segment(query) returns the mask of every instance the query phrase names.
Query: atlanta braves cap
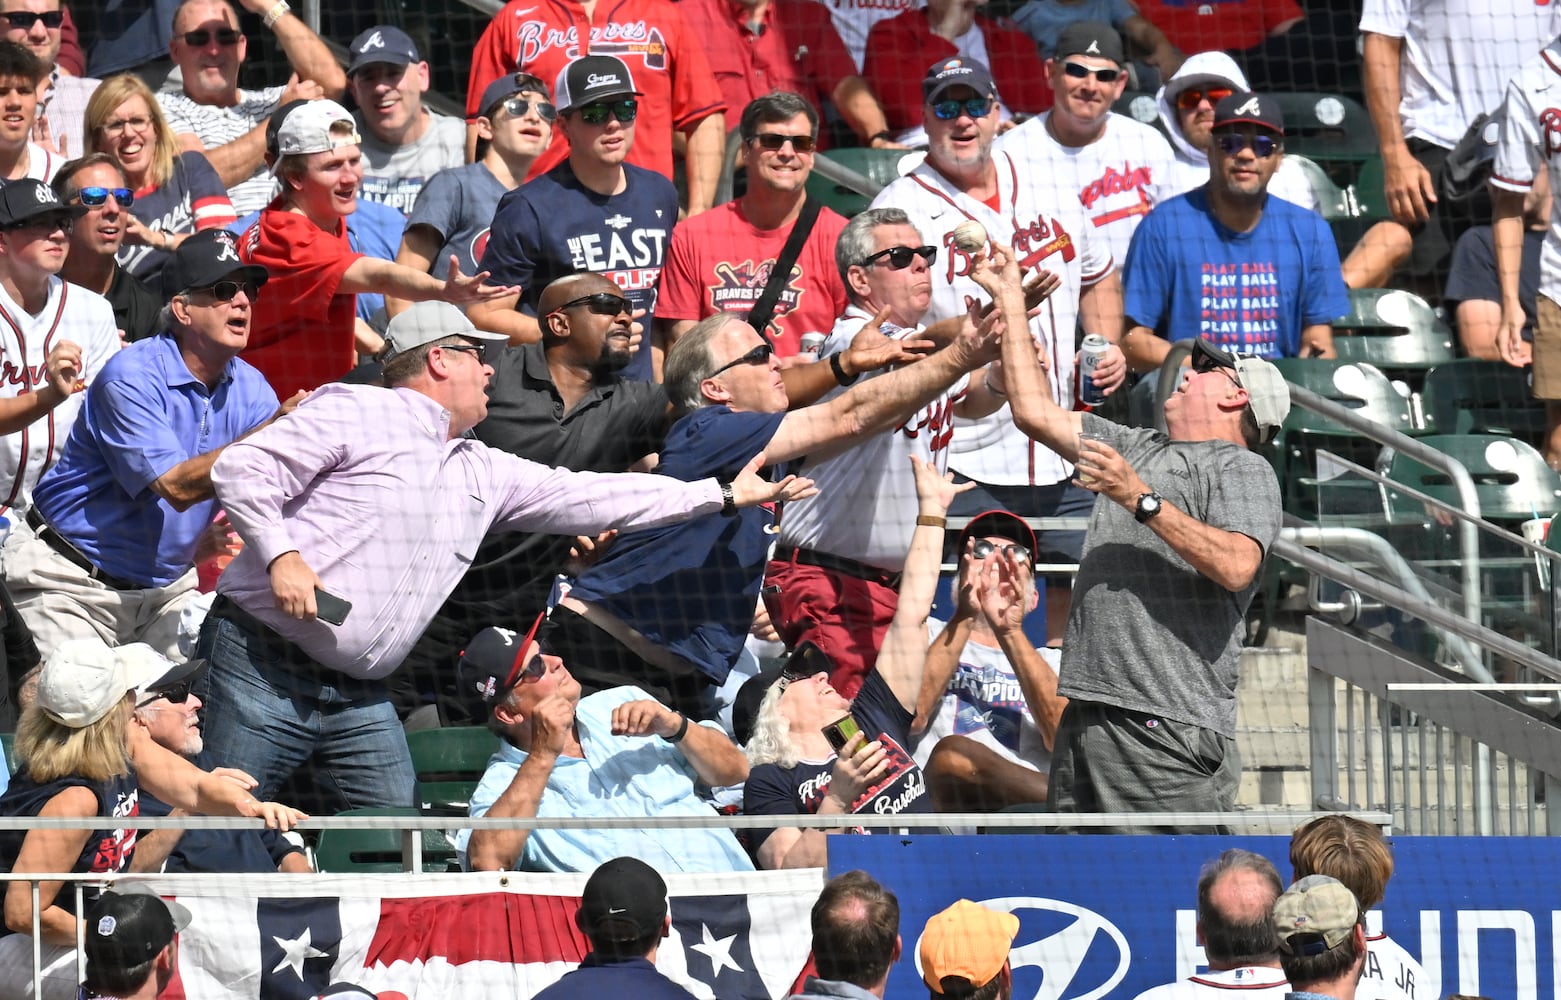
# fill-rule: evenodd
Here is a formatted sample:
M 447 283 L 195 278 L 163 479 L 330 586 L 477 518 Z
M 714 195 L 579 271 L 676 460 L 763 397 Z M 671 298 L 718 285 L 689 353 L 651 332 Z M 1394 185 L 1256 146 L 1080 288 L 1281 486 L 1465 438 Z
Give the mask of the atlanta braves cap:
M 486 706 L 497 702 L 518 683 L 526 652 L 547 617 L 544 612 L 538 615 L 528 631 L 522 635 L 511 629 L 489 626 L 478 632 L 461 652 L 457 667 L 458 690 L 464 695 L 474 692 Z
M 402 67 L 422 60 L 418 48 L 410 36 L 400 29 L 389 25 L 378 25 L 362 31 L 353 40 L 349 48 L 354 57 L 346 73 L 350 76 L 370 64 L 383 63 Z
M 1285 130 L 1282 112 L 1276 100 L 1271 96 L 1239 91 L 1226 97 L 1215 106 L 1213 128 L 1217 129 L 1223 126 L 1246 123 L 1258 125 L 1282 136 Z
M 597 101 L 642 95 L 635 88 L 632 76 L 627 65 L 621 60 L 613 56 L 591 55 L 571 61 L 558 75 L 554 90 L 555 101 L 561 113 L 567 113 Z
M 62 204 L 52 188 L 41 180 L 30 178 L 24 178 L 0 184 L 0 228 L 10 228 L 28 224 L 43 217 L 63 219 L 76 219 L 88 212 L 86 206 Z
M 85 945 L 87 982 L 91 985 L 95 973 L 129 969 L 147 962 L 169 945 L 178 933 L 188 927 L 192 920 L 190 911 L 180 903 L 167 901 L 141 888 L 128 886 L 112 891 L 104 891 L 87 911 Z
M 647 864 L 633 857 L 618 857 L 603 863 L 590 876 L 583 890 L 577 921 L 582 931 L 595 941 L 633 941 L 648 937 L 660 928 L 668 913 L 666 885 L 661 875 Z
M 1121 65 L 1125 62 L 1125 53 L 1120 35 L 1108 24 L 1097 21 L 1079 21 L 1071 24 L 1060 33 L 1055 51 L 1055 58 L 1059 61 L 1069 56 L 1080 55 L 1107 59 Z
M 956 86 L 966 86 L 983 96 L 993 96 L 997 93 L 995 83 L 988 68 L 980 61 L 963 57 L 952 57 L 940 61 L 931 66 L 924 77 L 922 86 L 925 102 L 929 104 L 937 102 L 945 91 Z
M 163 269 L 160 279 L 163 299 L 167 300 L 190 289 L 208 288 L 220 281 L 232 280 L 263 285 L 269 278 L 268 270 L 263 265 L 243 263 L 237 248 L 237 237 L 230 231 L 223 229 L 201 231 L 188 236 L 173 253 Z

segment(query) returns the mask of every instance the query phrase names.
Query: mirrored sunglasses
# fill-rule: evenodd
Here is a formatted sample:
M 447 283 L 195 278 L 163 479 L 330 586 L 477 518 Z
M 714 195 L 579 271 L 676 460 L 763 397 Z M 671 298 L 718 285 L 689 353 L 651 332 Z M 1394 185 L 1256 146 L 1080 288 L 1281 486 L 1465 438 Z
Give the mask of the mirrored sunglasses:
M 134 192 L 127 188 L 108 188 L 96 186 L 78 189 L 78 197 L 81 204 L 88 207 L 98 207 L 104 205 L 111 194 L 121 208 L 129 208 L 134 202 Z
M 1188 111 L 1195 110 L 1203 100 L 1207 100 L 1211 107 L 1230 95 L 1234 92 L 1232 88 L 1226 87 L 1212 87 L 1210 88 L 1189 88 L 1180 92 L 1176 99 L 1176 107 L 1182 111 Z
M 637 116 L 637 101 L 631 97 L 619 100 L 589 104 L 580 108 L 577 113 L 581 121 L 589 125 L 602 125 L 611 117 L 624 124 L 633 123 Z
M 962 100 L 947 100 L 934 103 L 931 107 L 936 118 L 947 121 L 956 119 L 963 114 L 978 119 L 986 117 L 992 109 L 993 101 L 988 97 L 975 97 Z
M 937 253 L 936 247 L 929 245 L 914 247 L 899 245 L 875 253 L 864 259 L 859 266 L 869 267 L 882 260 L 887 260 L 887 266 L 892 270 L 901 270 L 911 265 L 914 258 L 919 257 L 930 266 L 936 259 Z
M 1115 83 L 1122 75 L 1123 71 L 1117 68 L 1095 68 L 1073 61 L 1065 61 L 1063 65 L 1065 74 L 1073 79 L 1084 79 L 1093 75 L 1100 83 L 1108 84 Z
M 1265 159 L 1273 155 L 1281 146 L 1281 141 L 1271 136 L 1262 134 L 1248 135 L 1237 133 L 1222 133 L 1214 137 L 1215 145 L 1227 156 L 1235 155 L 1245 148 L 1250 148 L 1258 159 Z
M 1020 561 L 1028 562 L 1031 556 L 1030 548 L 1016 543 L 999 545 L 987 539 L 978 539 L 972 543 L 971 554 L 975 559 L 984 559 L 996 551 Z
M 548 102 L 539 100 L 533 101 L 525 98 L 513 97 L 502 102 L 500 106 L 511 116 L 517 118 L 524 117 L 534 106 L 541 120 L 551 123 L 556 120 L 558 116 L 556 106 Z

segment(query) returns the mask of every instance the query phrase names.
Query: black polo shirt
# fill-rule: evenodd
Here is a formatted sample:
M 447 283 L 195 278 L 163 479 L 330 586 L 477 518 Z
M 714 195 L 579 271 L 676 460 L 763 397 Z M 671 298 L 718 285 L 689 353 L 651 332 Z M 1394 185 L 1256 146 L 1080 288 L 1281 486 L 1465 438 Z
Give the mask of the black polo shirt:
M 113 280 L 105 296 L 111 305 L 117 328 L 121 331 L 126 342 L 136 342 L 161 332 L 157 327 L 158 314 L 164 302 L 141 282 L 122 268 L 116 266 Z

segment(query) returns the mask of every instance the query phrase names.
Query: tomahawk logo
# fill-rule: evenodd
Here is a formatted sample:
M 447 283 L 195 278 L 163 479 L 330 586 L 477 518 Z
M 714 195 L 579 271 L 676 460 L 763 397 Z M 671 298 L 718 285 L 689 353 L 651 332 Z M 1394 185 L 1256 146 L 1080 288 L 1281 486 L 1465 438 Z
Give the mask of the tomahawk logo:
M 1262 109 L 1260 100 L 1256 95 L 1233 110 L 1233 115 L 1257 115 L 1262 113 Z
M 385 47 L 385 43 L 380 31 L 376 30 L 363 44 L 359 49 L 359 53 L 367 52 L 371 50 Z
M 1108 920 L 1094 912 L 1070 902 L 1042 897 L 1003 897 L 977 901 L 990 909 L 1014 913 L 1021 921 L 1021 929 L 1009 956 L 1014 975 L 1013 1000 L 1099 1000 L 1112 992 L 1126 976 L 1131 954 L 1125 935 Z M 1033 985 L 1037 974 L 1026 969 L 1038 969 L 1039 985 Z M 1040 928 L 1043 935 L 1038 939 L 1029 939 Z M 919 975 L 919 940 L 916 950 Z

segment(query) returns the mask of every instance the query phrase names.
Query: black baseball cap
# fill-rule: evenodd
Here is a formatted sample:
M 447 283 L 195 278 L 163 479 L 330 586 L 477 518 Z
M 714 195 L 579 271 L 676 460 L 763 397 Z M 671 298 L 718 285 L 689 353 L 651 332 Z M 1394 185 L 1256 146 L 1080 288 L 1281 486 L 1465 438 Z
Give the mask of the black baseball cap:
M 636 941 L 650 936 L 660 929 L 668 913 L 667 890 L 664 879 L 653 867 L 633 857 L 618 857 L 603 863 L 590 876 L 583 890 L 577 921 L 580 928 L 592 941 L 611 942 Z
M 1069 56 L 1080 55 L 1107 59 L 1121 65 L 1125 62 L 1125 51 L 1119 33 L 1108 24 L 1098 21 L 1078 21 L 1069 25 L 1059 34 L 1054 56 L 1059 61 Z
M 561 114 L 567 113 L 586 105 L 602 100 L 642 95 L 635 89 L 632 76 L 627 65 L 616 57 L 604 55 L 590 55 L 572 61 L 559 73 L 554 89 L 555 102 Z
M 45 217 L 64 219 L 77 219 L 88 211 L 87 207 L 80 205 L 68 205 L 61 202 L 51 187 L 42 181 L 32 178 L 23 178 L 0 183 L 0 229 L 24 225 Z
M 98 971 L 130 969 L 151 960 L 172 942 L 177 933 L 188 927 L 191 921 L 190 911 L 179 903 L 165 900 L 139 887 L 125 887 L 114 891 L 104 891 L 88 910 L 85 929 L 86 982 L 90 988 Z
M 484 89 L 479 107 L 479 114 L 491 118 L 500 103 L 524 91 L 531 91 L 542 94 L 544 98 L 550 97 L 546 84 L 533 74 L 521 72 L 502 75 L 492 82 Z
M 828 654 L 810 640 L 803 640 L 781 663 L 773 665 L 748 679 L 739 689 L 732 706 L 732 720 L 733 734 L 738 745 L 744 745 L 751 739 L 763 699 L 772 685 L 783 678 L 790 680 L 804 679 L 821 672 L 830 672 L 834 665 Z
M 164 301 L 190 289 L 207 288 L 224 279 L 264 285 L 270 275 L 263 265 L 244 263 L 237 249 L 237 235 L 225 229 L 210 229 L 189 235 L 173 253 L 161 272 L 161 287 Z
M 491 705 L 502 699 L 518 682 L 525 654 L 547 617 L 543 611 L 523 636 L 511 629 L 490 626 L 479 631 L 461 652 L 457 668 L 458 690 L 464 695 L 473 693 L 486 705 Z
M 1230 125 L 1248 123 L 1258 125 L 1282 137 L 1285 131 L 1282 111 L 1274 97 L 1248 92 L 1236 92 L 1222 99 L 1215 107 L 1212 127 L 1216 129 Z

